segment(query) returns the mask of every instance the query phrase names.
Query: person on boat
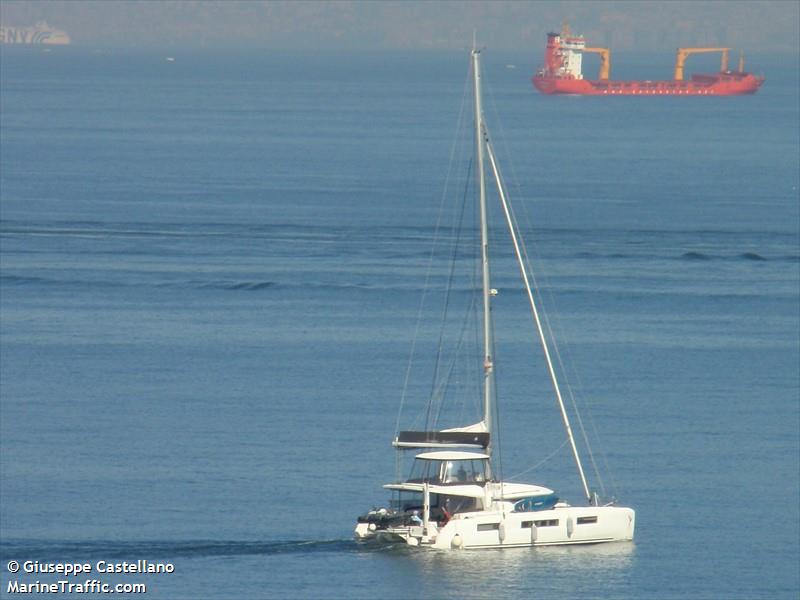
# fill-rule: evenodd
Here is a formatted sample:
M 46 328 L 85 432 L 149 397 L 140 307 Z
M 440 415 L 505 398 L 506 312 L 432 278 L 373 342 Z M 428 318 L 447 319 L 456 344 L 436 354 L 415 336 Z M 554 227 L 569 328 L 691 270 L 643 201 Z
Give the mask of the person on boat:
M 416 525 L 423 525 L 423 520 L 420 518 L 418 510 L 414 510 L 410 518 L 411 522 Z
M 442 519 L 439 521 L 439 525 L 442 527 L 448 523 L 452 516 L 450 509 L 450 500 L 451 499 L 447 498 L 442 506 L 441 505 Z

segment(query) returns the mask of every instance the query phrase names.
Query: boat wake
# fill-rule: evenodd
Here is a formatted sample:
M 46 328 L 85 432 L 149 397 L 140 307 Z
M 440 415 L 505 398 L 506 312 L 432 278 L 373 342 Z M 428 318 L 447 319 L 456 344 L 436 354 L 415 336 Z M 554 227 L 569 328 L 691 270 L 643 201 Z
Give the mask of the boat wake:
M 28 540 L 4 541 L 0 548 L 1 561 L 34 559 L 38 560 L 57 559 L 131 559 L 144 557 L 148 559 L 195 558 L 222 556 L 237 556 L 291 554 L 349 553 L 379 550 L 357 543 L 349 538 L 328 540 L 292 540 L 263 542 L 253 541 L 221 540 L 155 541 L 107 541 L 99 540 L 82 542 L 61 540 Z

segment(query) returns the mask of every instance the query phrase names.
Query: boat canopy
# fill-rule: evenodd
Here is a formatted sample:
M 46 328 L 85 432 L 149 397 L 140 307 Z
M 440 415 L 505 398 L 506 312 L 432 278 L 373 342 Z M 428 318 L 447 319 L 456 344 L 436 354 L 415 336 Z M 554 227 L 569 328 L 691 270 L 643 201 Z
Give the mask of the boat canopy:
M 542 486 L 528 484 L 506 483 L 491 483 L 492 494 L 496 499 L 514 502 L 534 497 L 538 500 L 550 497 L 555 498 L 553 490 Z M 429 484 L 429 493 L 434 494 L 480 498 L 485 497 L 486 493 L 484 486 L 475 484 L 445 485 Z M 424 482 L 403 482 L 383 485 L 385 489 L 400 491 L 423 492 Z
M 477 460 L 490 458 L 488 454 L 462 451 L 433 451 L 419 454 L 414 458 L 424 460 L 443 460 L 447 461 L 460 460 Z
M 485 494 L 484 487 L 477 485 L 429 485 L 428 487 L 430 494 L 439 494 L 449 496 L 457 496 L 475 498 L 484 498 Z M 424 483 L 413 483 L 407 482 L 396 484 L 387 484 L 383 486 L 386 489 L 394 490 L 398 491 L 423 492 Z

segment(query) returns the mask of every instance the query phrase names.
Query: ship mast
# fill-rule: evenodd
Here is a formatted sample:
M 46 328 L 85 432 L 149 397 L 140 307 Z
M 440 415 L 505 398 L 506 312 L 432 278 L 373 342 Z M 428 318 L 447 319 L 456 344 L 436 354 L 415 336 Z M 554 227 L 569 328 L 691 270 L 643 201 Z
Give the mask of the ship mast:
M 484 162 L 484 145 L 482 101 L 481 96 L 480 50 L 476 46 L 473 38 L 472 60 L 474 85 L 475 134 L 476 154 L 476 170 L 478 179 L 481 247 L 483 314 L 483 356 L 484 380 L 483 389 L 484 411 L 484 423 L 489 434 L 490 444 L 485 451 L 491 455 L 493 396 L 495 388 L 492 350 L 493 346 L 493 337 L 490 300 L 491 295 L 488 238 L 487 208 L 486 201 L 486 184 Z

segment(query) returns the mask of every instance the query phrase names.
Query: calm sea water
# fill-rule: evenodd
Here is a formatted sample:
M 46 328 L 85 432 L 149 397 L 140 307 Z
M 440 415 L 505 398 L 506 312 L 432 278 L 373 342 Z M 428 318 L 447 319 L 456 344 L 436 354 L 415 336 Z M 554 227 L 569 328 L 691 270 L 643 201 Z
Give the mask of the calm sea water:
M 0 535 L 2 596 L 10 580 L 56 582 L 55 575 L 11 576 L 6 563 L 147 560 L 174 563 L 173 574 L 100 576 L 105 582 L 146 583 L 153 598 L 797 598 L 799 583 L 800 332 L 798 59 L 760 61 L 769 80 L 756 96 L 734 98 L 548 98 L 536 95 L 528 80 L 539 56 L 485 54 L 488 117 L 529 239 L 535 241 L 549 311 L 575 388 L 588 405 L 614 489 L 638 513 L 635 544 L 439 554 L 365 548 L 350 540 L 356 515 L 387 500 L 381 486 L 395 474 L 391 440 L 457 113 L 468 66 L 467 54 L 395 55 L 172 54 L 73 50 L 2 51 L 0 210 Z M 523 472 L 556 451 L 564 438 L 541 365 L 524 344 L 529 319 L 522 314 L 498 340 L 503 472 Z M 575 471 L 563 450 L 527 477 L 580 502 Z M 496 279 L 502 292 L 515 267 L 501 247 Z M 646 64 L 632 65 L 630 76 L 655 77 Z

